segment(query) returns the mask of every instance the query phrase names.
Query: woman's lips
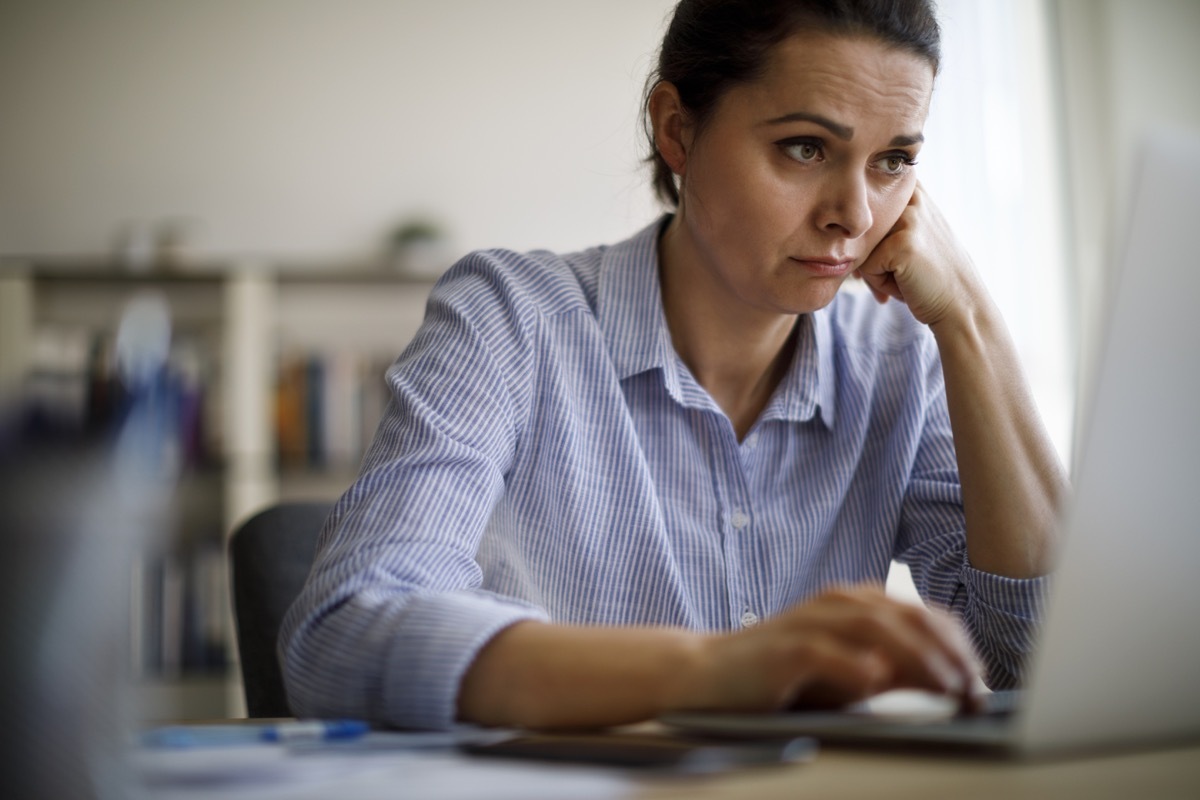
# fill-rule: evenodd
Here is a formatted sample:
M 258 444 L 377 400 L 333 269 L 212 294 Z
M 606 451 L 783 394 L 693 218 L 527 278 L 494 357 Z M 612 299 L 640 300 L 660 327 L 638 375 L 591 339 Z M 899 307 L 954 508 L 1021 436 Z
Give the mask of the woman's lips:
M 790 259 L 813 275 L 824 277 L 844 277 L 854 269 L 854 261 L 850 259 L 844 260 L 832 258 L 798 258 L 794 257 Z

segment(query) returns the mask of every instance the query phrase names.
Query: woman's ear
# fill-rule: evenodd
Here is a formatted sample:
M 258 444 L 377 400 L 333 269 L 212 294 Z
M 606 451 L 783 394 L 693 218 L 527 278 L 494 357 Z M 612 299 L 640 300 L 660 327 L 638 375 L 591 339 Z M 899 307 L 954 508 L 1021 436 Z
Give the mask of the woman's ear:
M 654 133 L 655 144 L 660 155 L 675 175 L 683 179 L 686 172 L 687 152 L 691 143 L 691 132 L 686 113 L 677 88 L 669 82 L 661 81 L 653 88 L 649 102 L 649 110 Z

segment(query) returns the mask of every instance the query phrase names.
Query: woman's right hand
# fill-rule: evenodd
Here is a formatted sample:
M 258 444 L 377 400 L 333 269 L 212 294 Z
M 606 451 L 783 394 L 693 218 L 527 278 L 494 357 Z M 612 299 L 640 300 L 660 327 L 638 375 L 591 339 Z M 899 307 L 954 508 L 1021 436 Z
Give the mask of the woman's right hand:
M 979 669 L 962 627 L 951 615 L 893 601 L 873 586 L 828 591 L 754 627 L 734 633 L 701 634 L 677 628 L 629 626 L 571 626 L 527 620 L 512 625 L 494 636 L 481 650 L 463 678 L 458 698 L 458 718 L 480 724 L 537 728 L 603 727 L 641 721 L 666 712 L 695 710 L 764 711 L 794 707 L 830 707 L 844 705 L 893 688 L 916 688 L 958 696 L 967 709 L 976 705 L 971 691 Z
M 710 710 L 766 711 L 792 707 L 823 708 L 838 707 L 890 689 L 921 689 L 956 697 L 965 709 L 973 709 L 978 703 L 973 691 L 981 669 L 960 622 L 948 613 L 897 602 L 872 585 L 828 591 L 754 627 L 734 633 L 708 636 L 693 705 Z

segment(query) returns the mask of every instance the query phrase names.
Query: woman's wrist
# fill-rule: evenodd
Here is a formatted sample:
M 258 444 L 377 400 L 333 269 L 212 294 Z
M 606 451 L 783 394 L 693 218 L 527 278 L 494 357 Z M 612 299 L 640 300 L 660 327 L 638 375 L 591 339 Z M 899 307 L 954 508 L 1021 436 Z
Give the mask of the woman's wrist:
M 938 319 L 930 322 L 929 326 L 941 348 L 947 343 L 987 336 L 989 331 L 997 322 L 999 312 L 984 286 L 976 280 L 969 286 L 963 287 L 958 294 L 957 302 L 952 303 Z
M 459 695 L 459 718 L 485 724 L 543 728 L 622 724 L 643 720 L 666 712 L 715 707 L 717 703 L 713 643 L 717 637 L 675 628 L 561 626 L 535 622 L 521 622 L 499 633 L 480 653 L 465 677 Z
M 673 639 L 670 649 L 672 656 L 663 663 L 662 684 L 660 713 L 710 709 L 719 705 L 714 688 L 717 682 L 714 678 L 719 636 L 680 630 L 672 633 Z

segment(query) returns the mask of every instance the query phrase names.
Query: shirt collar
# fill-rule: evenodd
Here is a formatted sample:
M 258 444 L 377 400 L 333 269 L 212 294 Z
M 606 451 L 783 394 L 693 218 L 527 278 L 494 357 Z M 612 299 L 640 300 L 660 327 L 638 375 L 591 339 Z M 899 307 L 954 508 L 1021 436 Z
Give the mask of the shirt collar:
M 631 238 L 606 249 L 602 257 L 598 286 L 597 318 L 619 379 L 624 379 L 656 368 L 660 369 L 667 390 L 677 402 L 690 406 L 680 373 L 687 370 L 673 348 L 664 314 L 659 273 L 658 241 L 661 231 L 670 220 L 670 215 L 664 215 Z M 789 370 L 762 414 L 762 420 L 808 421 L 819 411 L 824 424 L 831 428 L 834 422 L 836 394 L 833 357 L 833 338 L 828 309 L 822 309 L 800 318 L 795 353 Z
M 606 249 L 602 257 L 598 286 L 597 318 L 606 340 L 613 363 L 621 380 L 655 368 L 661 368 L 665 376 L 674 373 L 671 368 L 675 355 L 666 325 L 659 278 L 658 240 L 660 232 L 671 218 L 667 214 L 626 241 Z
M 799 317 L 795 350 L 790 367 L 761 416 L 762 421 L 774 419 L 797 422 L 809 421 L 818 413 L 826 427 L 832 429 L 835 419 L 836 385 L 834 366 L 834 345 L 829 306 Z

